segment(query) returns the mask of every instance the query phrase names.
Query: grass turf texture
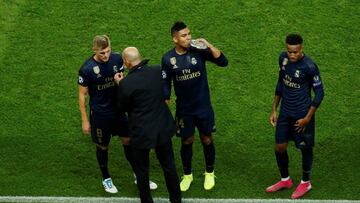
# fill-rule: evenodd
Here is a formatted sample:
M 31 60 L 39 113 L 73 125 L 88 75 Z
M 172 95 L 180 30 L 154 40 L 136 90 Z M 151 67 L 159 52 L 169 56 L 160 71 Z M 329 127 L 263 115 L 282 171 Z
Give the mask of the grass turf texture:
M 292 190 L 266 195 L 264 189 L 279 178 L 273 150 L 274 131 L 268 122 L 278 70 L 277 63 L 279 52 L 284 49 L 283 40 L 288 33 L 299 32 L 304 36 L 305 53 L 311 56 L 319 65 L 325 87 L 325 98 L 317 113 L 315 158 L 312 176 L 313 190 L 305 197 L 313 199 L 359 199 L 360 139 L 359 119 L 360 115 L 360 81 L 358 53 L 359 43 L 360 3 L 354 0 L 330 1 L 321 0 L 300 2 L 292 1 L 197 1 L 193 0 L 175 1 L 156 0 L 150 1 L 80 1 L 0 0 L 0 88 L 1 92 L 0 105 L 1 122 L 0 127 L 0 195 L 57 196 L 125 196 L 134 197 L 138 195 L 129 166 L 125 159 L 118 138 L 111 141 L 109 168 L 120 193 L 113 195 L 106 194 L 102 189 L 100 175 L 95 157 L 95 148 L 88 137 L 82 136 L 78 102 L 77 71 L 86 58 L 90 56 L 92 38 L 98 34 L 107 34 L 111 37 L 113 50 L 120 51 L 127 46 L 137 46 L 145 58 L 150 58 L 152 63 L 159 63 L 163 54 L 173 46 L 169 32 L 170 27 L 175 20 L 184 20 L 191 30 L 194 38 L 203 37 L 223 51 L 230 61 L 228 69 L 221 69 L 209 64 L 207 69 L 217 127 L 215 138 L 217 154 L 215 171 L 217 176 L 215 189 L 205 192 L 202 185 L 203 181 L 204 164 L 201 146 L 198 139 L 194 145 L 194 183 L 182 197 L 205 198 L 289 198 Z M 151 178 L 159 183 L 159 189 L 153 193 L 153 197 L 168 197 L 159 163 L 151 154 Z M 289 150 L 291 175 L 297 184 L 301 176 L 301 155 L 290 143 Z M 174 138 L 175 153 L 178 172 L 182 174 L 179 149 L 180 139 Z

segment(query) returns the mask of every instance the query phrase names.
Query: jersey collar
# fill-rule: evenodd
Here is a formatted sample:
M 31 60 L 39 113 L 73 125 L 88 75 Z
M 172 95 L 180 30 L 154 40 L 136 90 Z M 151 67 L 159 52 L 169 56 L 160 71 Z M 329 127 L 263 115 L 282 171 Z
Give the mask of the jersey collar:
M 148 63 L 149 61 L 149 59 L 144 59 L 146 60 L 142 60 L 140 63 L 129 70 L 129 74 L 132 73 Z

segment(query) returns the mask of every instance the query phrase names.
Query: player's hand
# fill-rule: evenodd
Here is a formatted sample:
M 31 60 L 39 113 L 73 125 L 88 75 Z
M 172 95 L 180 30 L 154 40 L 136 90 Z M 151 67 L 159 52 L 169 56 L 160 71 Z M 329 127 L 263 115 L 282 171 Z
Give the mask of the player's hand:
M 202 38 L 199 38 L 195 40 L 202 43 L 204 43 L 208 48 L 210 44 L 206 39 Z
M 117 85 L 119 85 L 120 81 L 124 79 L 124 75 L 123 72 L 119 72 L 114 75 L 114 80 Z
M 277 119 L 277 115 L 276 111 L 273 111 L 270 116 L 269 120 L 272 126 L 275 127 L 276 125 Z
M 165 102 L 168 106 L 170 103 L 170 99 L 166 99 Z
M 295 124 L 294 124 L 296 132 L 299 133 L 303 133 L 305 131 L 306 127 L 310 121 L 310 119 L 303 118 L 298 120 L 297 120 Z
M 82 124 L 82 130 L 85 135 L 89 135 L 90 133 L 90 123 L 87 121 L 83 121 Z

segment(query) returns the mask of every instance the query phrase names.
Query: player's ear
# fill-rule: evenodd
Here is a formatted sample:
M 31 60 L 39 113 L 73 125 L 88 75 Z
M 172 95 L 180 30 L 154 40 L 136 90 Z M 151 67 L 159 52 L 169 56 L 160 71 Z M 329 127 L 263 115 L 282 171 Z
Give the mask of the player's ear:
M 125 56 L 123 59 L 123 64 L 126 69 L 128 68 L 130 64 L 129 63 L 129 62 L 126 58 Z
M 173 36 L 172 39 L 174 43 L 177 43 L 178 41 L 177 37 L 175 36 Z

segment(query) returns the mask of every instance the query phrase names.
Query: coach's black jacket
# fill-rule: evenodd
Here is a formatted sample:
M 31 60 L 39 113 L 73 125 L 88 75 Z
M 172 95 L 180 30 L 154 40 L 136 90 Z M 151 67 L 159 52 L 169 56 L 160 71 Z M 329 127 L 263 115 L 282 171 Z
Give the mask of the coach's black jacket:
M 131 140 L 131 144 L 134 148 L 145 149 L 153 148 L 157 145 L 166 143 L 174 135 L 175 129 L 175 123 L 171 113 L 165 101 L 162 88 L 163 84 L 161 70 L 161 66 L 148 66 L 147 64 L 148 60 L 144 60 L 138 65 L 130 69 L 129 74 L 119 83 L 118 100 L 117 99 L 119 112 L 127 112 L 129 120 L 129 132 Z

